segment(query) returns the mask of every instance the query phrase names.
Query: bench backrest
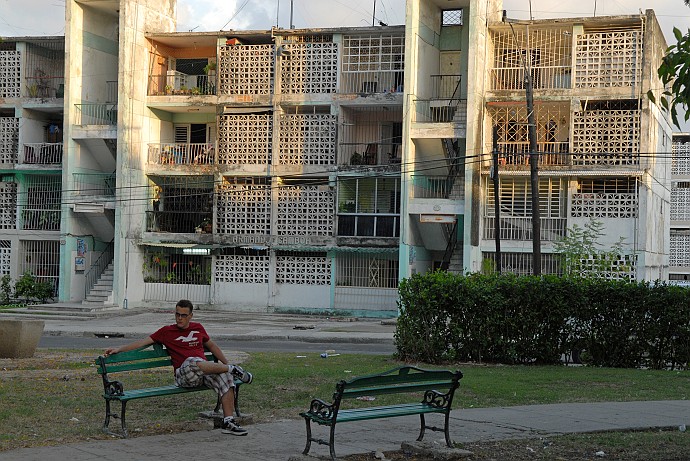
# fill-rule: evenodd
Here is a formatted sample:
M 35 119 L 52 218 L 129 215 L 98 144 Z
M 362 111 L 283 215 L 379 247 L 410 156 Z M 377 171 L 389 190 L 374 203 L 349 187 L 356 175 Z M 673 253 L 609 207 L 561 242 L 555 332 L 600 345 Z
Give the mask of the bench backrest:
M 379 374 L 360 377 L 348 381 L 342 380 L 336 385 L 335 399 L 338 395 L 344 399 L 375 395 L 400 393 L 431 390 L 456 390 L 463 375 L 460 371 L 453 372 L 446 370 L 426 370 L 410 366 L 404 366 Z
M 95 361 L 97 368 L 97 372 L 102 375 L 109 373 L 113 373 L 127 371 L 172 366 L 172 362 L 166 348 L 160 344 L 156 343 L 151 346 L 126 352 L 122 352 L 105 357 L 100 355 Z M 206 359 L 212 361 L 218 361 L 211 352 L 205 352 Z

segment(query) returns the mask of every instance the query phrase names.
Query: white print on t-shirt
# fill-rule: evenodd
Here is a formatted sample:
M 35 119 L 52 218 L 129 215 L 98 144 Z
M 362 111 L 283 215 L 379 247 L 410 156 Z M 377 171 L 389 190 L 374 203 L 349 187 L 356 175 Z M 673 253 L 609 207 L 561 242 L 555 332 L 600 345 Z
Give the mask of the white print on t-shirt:
M 186 336 L 180 336 L 176 338 L 176 341 L 181 341 L 185 343 L 189 343 L 194 341 L 198 341 L 199 340 L 193 336 L 197 333 L 199 333 L 197 331 L 193 330 Z

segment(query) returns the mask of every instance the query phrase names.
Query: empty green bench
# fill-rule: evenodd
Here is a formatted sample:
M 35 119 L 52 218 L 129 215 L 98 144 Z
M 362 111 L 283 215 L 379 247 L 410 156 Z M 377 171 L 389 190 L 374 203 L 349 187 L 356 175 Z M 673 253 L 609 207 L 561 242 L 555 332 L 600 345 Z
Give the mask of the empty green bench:
M 313 442 L 329 446 L 331 459 L 335 460 L 334 438 L 336 424 L 346 422 L 412 415 L 419 414 L 421 427 L 417 440 L 422 441 L 426 429 L 444 432 L 447 446 L 452 447 L 449 431 L 449 418 L 454 394 L 463 375 L 460 371 L 436 370 L 427 370 L 406 366 L 388 371 L 384 373 L 356 378 L 348 381 L 342 380 L 337 383 L 331 404 L 317 398 L 312 400 L 308 411 L 300 413 L 306 423 L 307 441 L 303 454 L 307 455 Z M 344 400 L 378 395 L 412 393 L 417 397 L 422 394 L 421 401 L 383 406 L 372 406 L 361 408 L 342 409 Z M 330 427 L 330 436 L 328 441 L 312 437 L 311 422 Z M 429 413 L 439 413 L 445 415 L 444 428 L 427 426 L 424 415 Z
M 104 389 L 103 395 L 106 405 L 106 411 L 103 431 L 109 434 L 127 438 L 128 434 L 126 426 L 126 404 L 131 400 L 207 390 L 216 391 L 204 386 L 190 388 L 180 387 L 172 384 L 149 388 L 127 389 L 121 381 L 111 380 L 110 374 L 127 371 L 153 369 L 163 367 L 170 367 L 170 379 L 174 379 L 171 359 L 163 345 L 156 343 L 154 345 L 131 351 L 122 352 L 108 356 L 100 356 L 96 359 L 97 371 L 102 377 Z M 114 433 L 109 429 L 111 417 L 121 419 L 122 434 Z M 239 389 L 242 382 L 235 378 L 234 404 L 236 416 L 240 416 L 238 401 Z M 121 411 L 119 415 L 111 410 L 111 405 L 113 401 L 121 403 Z M 218 362 L 218 359 L 209 351 L 205 353 L 207 360 Z M 221 406 L 220 396 L 213 411 L 217 414 Z

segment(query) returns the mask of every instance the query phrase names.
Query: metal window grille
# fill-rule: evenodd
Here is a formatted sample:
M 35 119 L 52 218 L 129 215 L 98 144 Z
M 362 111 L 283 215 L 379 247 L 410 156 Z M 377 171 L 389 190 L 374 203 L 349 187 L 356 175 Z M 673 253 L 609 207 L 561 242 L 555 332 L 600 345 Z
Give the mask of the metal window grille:
M 348 93 L 372 93 L 392 91 L 397 92 L 403 81 L 405 46 L 404 35 L 384 34 L 380 35 L 347 35 L 343 36 L 342 73 L 341 91 Z
M 463 26 L 463 9 L 450 9 L 448 10 L 443 10 L 442 15 L 442 26 Z
M 402 139 L 402 123 L 403 115 L 400 107 L 392 106 L 373 108 L 360 108 L 356 110 L 341 108 L 339 124 L 338 163 L 342 165 L 384 165 L 400 162 Z
M 343 287 L 387 288 L 398 288 L 398 262 L 397 255 L 389 254 L 370 254 L 348 253 L 339 253 L 336 257 L 336 285 Z
M 145 282 L 156 283 L 185 284 L 210 285 L 211 275 L 211 256 L 186 254 L 180 249 L 160 247 L 155 248 L 147 247 L 144 253 L 144 269 L 143 273 Z
M 22 223 L 22 229 L 41 230 L 47 230 L 56 231 L 60 229 L 61 207 L 61 197 L 62 177 L 54 175 L 46 175 L 44 176 L 27 176 L 25 181 L 22 185 L 19 198 Z
M 327 257 L 327 253 L 289 252 L 291 251 L 276 251 L 276 283 L 283 284 L 324 285 L 329 285 L 331 277 L 331 259 Z
M 503 105 L 497 104 L 489 107 L 488 111 L 492 126 L 497 127 L 498 139 L 499 159 L 502 165 L 513 167 L 518 166 L 525 167 L 529 165 L 529 153 L 530 147 L 528 135 L 528 117 L 526 105 Z M 537 150 L 540 166 L 559 165 L 566 165 L 570 162 L 568 157 L 569 147 L 569 106 L 561 104 L 536 104 L 535 109 L 535 116 L 537 140 Z M 485 148 L 489 153 L 493 148 L 490 139 Z
M 516 178 L 500 178 L 499 187 L 500 211 L 500 238 L 506 240 L 532 240 L 532 202 L 530 179 L 522 177 Z M 541 217 L 540 224 L 541 239 L 547 241 L 554 241 L 566 234 L 566 192 L 564 180 L 557 178 L 542 178 L 539 182 L 540 213 Z M 485 188 L 484 226 L 483 231 L 484 239 L 495 239 L 495 207 L 493 189 L 493 182 L 487 179 L 484 184 Z
M 28 272 L 35 276 L 38 282 L 48 282 L 54 287 L 54 293 L 57 293 L 59 283 L 60 261 L 60 241 L 40 240 L 41 241 L 28 240 L 20 240 L 19 263 L 19 270 L 21 274 Z
M 212 224 L 213 220 L 214 180 L 212 176 L 157 176 L 150 177 L 149 188 L 152 193 L 152 198 L 147 216 L 147 230 L 157 232 L 188 233 L 194 233 L 196 228 L 207 222 Z
M 31 40 L 26 43 L 24 76 L 26 84 L 25 94 L 30 97 L 47 98 L 64 97 L 65 42 L 63 37 L 58 39 L 52 39 Z
M 525 90 L 525 67 L 531 68 L 532 84 L 534 89 L 560 89 L 571 88 L 572 38 L 571 29 L 562 27 L 554 28 L 542 28 L 538 29 L 518 26 L 512 28 L 502 28 L 491 33 L 492 49 L 493 55 L 491 72 L 493 89 L 500 90 Z

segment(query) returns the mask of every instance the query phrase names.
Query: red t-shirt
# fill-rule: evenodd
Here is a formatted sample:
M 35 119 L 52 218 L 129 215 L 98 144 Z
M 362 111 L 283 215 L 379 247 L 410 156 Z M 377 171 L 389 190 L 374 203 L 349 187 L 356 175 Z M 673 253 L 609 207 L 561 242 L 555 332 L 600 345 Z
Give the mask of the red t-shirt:
M 185 360 L 190 357 L 200 357 L 205 359 L 204 350 L 204 345 L 210 338 L 202 325 L 198 323 L 190 322 L 188 328 L 184 330 L 179 329 L 176 325 L 170 325 L 162 327 L 150 336 L 154 341 L 162 344 L 167 348 L 172 360 L 173 367 L 176 369 L 180 367 Z

